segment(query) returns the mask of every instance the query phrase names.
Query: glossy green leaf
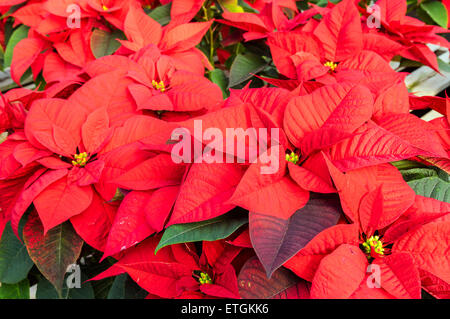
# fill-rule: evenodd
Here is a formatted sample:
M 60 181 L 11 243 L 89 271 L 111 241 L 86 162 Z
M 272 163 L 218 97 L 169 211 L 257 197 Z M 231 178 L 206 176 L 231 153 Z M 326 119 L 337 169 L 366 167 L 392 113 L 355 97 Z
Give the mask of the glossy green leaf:
M 19 42 L 23 39 L 27 38 L 29 29 L 30 28 L 24 25 L 21 25 L 13 32 L 6 46 L 6 48 L 4 58 L 4 67 L 8 67 L 11 65 L 13 54 L 14 49 L 18 42 Z
M 248 215 L 241 210 L 238 210 L 222 215 L 213 219 L 195 223 L 179 224 L 173 225 L 166 229 L 156 249 L 155 253 L 160 249 L 169 245 L 181 243 L 203 241 L 213 241 L 223 239 L 229 236 L 242 226 L 248 222 Z
M 444 28 L 447 28 L 448 22 L 448 16 L 446 8 L 442 2 L 440 1 L 434 1 L 430 2 L 425 2 L 420 4 L 421 8 L 427 12 L 427 13 L 433 20 L 435 22 L 439 25 Z
M 213 69 L 209 74 L 210 80 L 221 88 L 223 94 L 223 98 L 225 99 L 229 96 L 229 92 L 227 88 L 228 86 L 228 80 L 223 70 L 219 69 Z

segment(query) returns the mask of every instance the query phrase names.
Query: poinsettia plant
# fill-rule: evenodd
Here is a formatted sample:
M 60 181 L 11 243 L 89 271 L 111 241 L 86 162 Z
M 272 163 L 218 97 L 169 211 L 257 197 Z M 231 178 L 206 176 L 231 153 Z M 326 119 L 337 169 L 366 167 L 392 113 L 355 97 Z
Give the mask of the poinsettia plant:
M 0 298 L 161 298 L 184 299 L 239 298 L 303 299 L 316 298 L 390 299 L 450 298 L 450 100 L 444 92 L 436 96 L 424 96 L 408 87 L 405 80 L 417 65 L 440 75 L 450 74 L 442 52 L 448 49 L 449 1 L 361 0 L 324 1 L 266 0 L 64 0 L 0 0 L 0 39 L 2 67 L 15 83 L 1 90 L 0 109 Z M 439 114 L 431 122 L 419 117 L 431 109 Z

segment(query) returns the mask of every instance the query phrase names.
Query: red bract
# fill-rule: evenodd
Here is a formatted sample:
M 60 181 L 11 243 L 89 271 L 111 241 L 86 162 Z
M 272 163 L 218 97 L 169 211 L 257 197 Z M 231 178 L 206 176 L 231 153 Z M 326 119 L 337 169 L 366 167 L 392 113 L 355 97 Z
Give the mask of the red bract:
M 388 38 L 400 43 L 406 47 L 402 52 L 401 55 L 409 59 L 415 60 L 429 66 L 439 73 L 439 68 L 436 57 L 430 49 L 425 45 L 431 43 L 446 47 L 450 47 L 450 43 L 444 38 L 436 34 L 439 33 L 447 33 L 448 30 L 440 27 L 427 25 L 421 21 L 412 17 L 406 16 L 407 6 L 406 2 L 401 0 L 388 1 L 384 0 L 380 0 L 375 3 L 380 7 L 381 13 L 381 24 L 386 29 Z
M 11 74 L 14 81 L 19 84 L 21 77 L 30 66 L 35 78 L 43 70 L 49 78 L 48 82 L 80 81 L 77 75 L 81 74 L 81 69 L 88 62 L 94 59 L 90 46 L 91 33 L 94 27 L 106 29 L 103 25 L 82 12 L 78 27 L 69 27 L 68 16 L 73 11 L 67 10 L 69 5 L 84 5 L 75 1 L 70 1 L 54 3 L 49 2 L 41 3 L 37 2 L 25 5 L 14 13 L 15 19 L 30 27 L 28 37 L 20 41 L 14 49 L 13 60 L 11 67 Z M 53 55 L 53 47 L 59 56 Z
M 291 29 L 302 22 L 296 22 L 295 24 L 289 21 L 283 10 L 288 8 L 293 13 L 297 12 L 295 1 L 289 0 L 276 0 L 269 3 L 265 3 L 259 8 L 260 14 L 250 13 L 234 13 L 226 11 L 222 14 L 225 20 L 218 20 L 219 22 L 242 29 L 246 31 L 243 36 L 246 41 L 264 38 L 269 34 L 275 30 L 282 31 L 286 31 Z
M 111 161 L 109 157 L 102 158 L 101 153 L 132 142 L 133 137 L 129 136 L 129 140 L 125 141 L 120 138 L 120 131 L 115 133 L 106 108 L 100 108 L 89 114 L 82 106 L 58 99 L 43 99 L 34 103 L 29 112 L 25 126 L 25 134 L 28 141 L 22 143 L 15 148 L 14 156 L 24 167 L 30 163 L 36 162 L 49 170 L 36 180 L 31 188 L 22 192 L 14 207 L 12 217 L 14 227 L 27 207 L 22 204 L 33 201 L 46 231 L 72 217 L 81 213 L 90 207 L 94 193 L 91 185 L 103 182 L 110 176 L 103 172 L 104 168 L 108 172 Z M 98 189 L 104 193 L 104 188 L 99 184 Z M 114 177 L 114 172 L 109 171 L 110 175 Z M 132 162 L 132 157 L 127 160 Z
M 122 258 L 108 270 L 93 279 L 100 279 L 125 272 L 131 276 L 136 283 L 153 295 L 165 298 L 188 298 L 197 292 L 202 293 L 198 296 L 204 298 L 210 297 L 223 298 L 239 298 L 236 276 L 234 268 L 230 263 L 241 250 L 221 242 L 203 243 L 203 252 L 200 257 L 196 254 L 195 247 L 189 244 L 181 244 L 161 249 L 155 254 L 154 252 L 158 242 L 158 237 L 154 237 L 147 240 L 140 245 L 126 252 Z
M 161 54 L 155 46 L 151 45 L 137 52 L 132 58 L 137 64 L 136 68 L 127 72 L 127 76 L 133 79 L 136 83 L 129 86 L 128 88 L 136 103 L 139 110 L 145 109 L 157 111 L 169 111 L 186 112 L 204 110 L 213 108 L 222 101 L 222 93 L 218 87 L 203 77 L 193 73 L 177 69 L 177 65 L 176 60 L 167 56 Z
M 346 83 L 327 86 L 318 89 L 311 94 L 298 97 L 291 100 L 286 109 L 284 116 L 284 128 L 287 136 L 293 145 L 299 150 L 304 160 L 307 156 L 320 149 L 328 149 L 333 163 L 343 170 L 347 170 L 374 164 L 393 161 L 419 155 L 435 154 L 441 156 L 445 154 L 430 126 L 425 122 L 409 114 L 394 114 L 399 111 L 381 101 L 374 104 L 370 91 L 362 86 Z M 378 112 L 386 112 L 384 116 L 371 122 L 375 107 Z M 362 142 L 365 149 L 351 147 Z M 415 123 L 413 129 L 408 123 Z M 397 145 L 394 150 L 389 145 Z
M 114 78 L 120 89 L 110 93 L 119 95 L 124 104 L 130 106 L 130 113 L 136 104 L 138 111 L 147 110 L 155 111 L 155 115 L 165 119 L 177 112 L 181 113 L 196 112 L 204 113 L 209 109 L 214 109 L 222 100 L 222 94 L 218 86 L 212 83 L 203 77 L 188 71 L 173 58 L 163 54 L 155 45 L 149 45 L 127 58 L 122 56 L 109 56 L 98 59 L 87 65 L 86 72 L 93 77 L 92 83 L 86 85 L 93 87 L 111 86 L 111 73 L 111 67 L 114 67 Z M 112 101 L 117 107 L 121 106 L 116 101 Z
M 345 0 L 335 6 L 312 31 L 278 32 L 269 37 L 268 41 L 274 61 L 279 71 L 288 78 L 303 81 L 314 79 L 320 82 L 327 83 L 350 81 L 368 85 L 375 93 L 383 88 L 396 83 L 401 80 L 401 74 L 394 72 L 386 61 L 375 51 L 364 43 L 361 24 L 354 1 Z
M 112 132 L 109 126 L 109 120 L 106 110 L 99 110 L 88 116 L 82 108 L 67 105 L 65 101 L 55 99 L 53 100 L 41 100 L 33 104 L 25 125 L 25 133 L 29 142 L 30 151 L 45 153 L 32 160 L 38 160 L 41 165 L 60 173 L 59 179 L 53 182 L 39 192 L 33 200 L 46 231 L 71 217 L 80 213 L 90 206 L 92 199 L 92 190 L 90 185 L 99 181 L 104 162 L 96 158 L 97 154 L 103 146 L 111 137 Z
M 432 271 L 435 276 L 445 279 L 448 268 L 445 253 L 445 248 L 436 250 L 431 237 L 423 236 L 423 229 L 434 228 L 436 237 L 443 238 L 448 235 L 448 222 L 431 222 L 442 215 L 431 214 L 423 210 L 407 221 L 418 225 L 418 230 L 401 227 L 402 223 L 395 223 L 382 231 L 382 225 L 378 224 L 386 206 L 380 187 L 366 194 L 361 203 L 359 209 L 361 218 L 359 222 L 363 221 L 361 214 L 368 214 L 370 228 L 361 228 L 356 224 L 334 226 L 317 235 L 312 241 L 285 265 L 287 267 L 303 278 L 312 281 L 311 298 L 420 298 L 421 281 L 419 270 L 430 271 L 430 265 L 439 259 L 438 265 Z M 370 264 L 379 266 L 381 274 L 380 284 L 382 289 L 368 289 L 371 271 L 367 269 Z M 423 240 L 420 246 L 408 239 L 421 236 Z M 431 251 L 433 251 L 433 258 L 427 257 Z
M 136 1 L 130 0 L 121 1 L 117 0 L 64 0 L 66 1 L 48 0 L 45 5 L 45 9 L 52 14 L 58 17 L 67 17 L 74 11 L 68 10 L 68 6 L 72 4 L 78 5 L 81 9 L 81 18 L 86 18 L 94 17 L 92 18 L 102 17 L 114 26 L 123 30 L 124 21 L 130 7 L 138 7 L 139 5 Z
M 177 64 L 194 73 L 203 74 L 204 67 L 212 68 L 203 53 L 195 47 L 199 42 L 210 26 L 212 22 L 192 23 L 169 25 L 163 28 L 160 24 L 145 14 L 141 8 L 137 9 L 130 8 L 129 12 L 125 21 L 124 31 L 128 40 L 121 40 L 123 46 L 132 51 L 137 51 L 151 44 L 158 46 L 163 53 L 172 57 L 177 60 Z M 187 59 L 192 59 L 187 63 Z
M 0 105 L 0 131 L 15 131 L 23 129 L 27 111 L 34 100 L 40 98 L 43 94 L 31 90 L 25 89 L 14 89 L 9 91 L 5 94 L 1 96 Z
M 137 244 L 149 236 L 163 229 L 174 204 L 177 195 L 179 191 L 179 186 L 168 186 L 152 191 L 143 192 L 135 191 L 130 192 L 123 200 L 113 220 L 104 251 L 104 258 L 118 253 Z

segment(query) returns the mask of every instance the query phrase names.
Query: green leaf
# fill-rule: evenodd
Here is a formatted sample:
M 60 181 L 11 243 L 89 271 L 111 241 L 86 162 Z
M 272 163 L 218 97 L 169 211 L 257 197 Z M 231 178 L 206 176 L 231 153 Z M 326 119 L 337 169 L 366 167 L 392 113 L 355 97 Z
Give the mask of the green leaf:
M 16 5 L 11 6 L 8 11 L 1 16 L 0 17 L 1 21 L 2 20 L 9 17 L 10 16 L 15 12 L 22 7 L 26 5 L 26 1 L 24 0 L 23 1 L 23 2 Z
M 230 88 L 242 83 L 251 78 L 255 74 L 261 71 L 265 68 L 266 64 L 263 58 L 252 53 L 248 53 L 244 54 L 238 54 L 234 60 L 231 66 L 230 73 L 230 80 L 228 88 Z
M 170 22 L 171 18 L 170 14 L 171 10 L 171 3 L 165 5 L 157 7 L 148 14 L 150 17 L 159 23 L 163 26 L 167 25 Z
M 6 132 L 2 132 L 4 133 L 0 133 L 0 144 L 4 142 L 7 138 L 8 137 L 8 133 Z
M 89 278 L 81 271 L 81 283 L 80 287 L 68 288 L 65 280 L 64 281 L 61 297 L 61 299 L 94 299 L 94 291 L 90 282 L 86 282 Z M 36 299 L 60 299 L 57 292 L 55 288 L 46 278 L 40 278 L 42 279 L 38 282 L 36 294 Z M 67 275 L 66 280 L 69 275 Z
M 6 48 L 4 58 L 4 67 L 9 67 L 11 64 L 13 55 L 13 51 L 16 45 L 23 39 L 27 38 L 29 29 L 30 28 L 24 25 L 20 25 L 16 30 L 14 30 L 6 46 Z
M 107 297 L 109 299 L 125 299 L 125 286 L 127 279 L 127 274 L 123 274 L 116 276 Z
M 427 166 L 423 164 L 415 161 L 407 160 L 401 160 L 399 161 L 391 162 L 391 164 L 397 168 L 399 170 L 403 170 L 415 168 L 422 168 Z
M 434 2 L 429 2 L 421 3 L 420 6 L 433 20 L 435 22 L 440 26 L 444 28 L 447 28 L 448 22 L 448 16 L 446 8 L 442 2 L 440 1 L 432 1 Z
M 213 69 L 209 74 L 210 80 L 221 88 L 223 94 L 223 98 L 226 99 L 229 95 L 228 88 L 227 90 L 228 84 L 228 80 L 223 70 L 219 69 Z
M 415 175 L 420 174 L 424 178 L 417 178 L 406 182 L 414 190 L 417 195 L 419 195 L 430 198 L 445 202 L 450 203 L 450 176 L 442 170 L 435 169 L 431 170 L 435 173 L 431 173 L 431 171 L 428 167 L 424 169 L 414 169 Z
M 30 291 L 30 285 L 28 279 L 27 279 L 15 284 L 3 284 L 5 283 L 0 284 L 0 299 L 29 299 L 30 297 L 29 293 Z
M 238 4 L 238 0 L 218 0 L 219 4 L 228 11 L 236 13 L 240 13 L 244 12 L 244 8 L 242 7 Z
M 55 287 L 58 292 L 62 293 L 64 278 L 67 268 L 76 262 L 81 252 L 83 241 L 77 234 L 69 222 L 64 223 L 51 229 L 44 236 L 44 229 L 36 212 L 33 212 L 29 217 L 24 229 L 24 241 L 28 251 L 29 255 L 39 270 Z
M 203 241 L 214 241 L 226 238 L 236 231 L 239 228 L 248 222 L 248 215 L 241 210 L 236 210 L 234 211 L 209 220 L 193 223 L 179 224 L 173 225 L 166 229 L 155 251 L 155 253 L 160 249 L 169 245 L 181 243 Z
M 8 284 L 15 284 L 25 279 L 28 273 L 33 266 L 33 262 L 29 256 L 26 248 L 16 236 L 12 230 L 10 223 L 8 222 L 4 229 L 0 242 L 0 282 Z
M 116 39 L 119 38 L 123 38 L 123 34 L 119 31 L 109 32 L 99 29 L 95 29 L 92 34 L 91 41 L 90 46 L 91 44 L 91 49 L 94 55 L 97 59 L 101 57 L 113 54 L 121 45 Z
M 408 182 L 411 181 L 425 178 L 430 177 L 438 176 L 438 175 L 435 169 L 431 168 L 410 168 L 412 169 L 401 170 L 402 175 L 404 180 Z
M 238 0 L 238 5 L 242 7 L 244 11 L 245 12 L 250 13 L 254 13 L 258 14 L 258 11 L 256 10 L 252 7 L 246 2 L 243 0 Z
M 122 274 L 115 277 L 113 284 L 110 290 L 108 295 L 108 299 L 143 299 L 149 294 L 141 288 L 132 280 L 130 278 L 127 274 Z

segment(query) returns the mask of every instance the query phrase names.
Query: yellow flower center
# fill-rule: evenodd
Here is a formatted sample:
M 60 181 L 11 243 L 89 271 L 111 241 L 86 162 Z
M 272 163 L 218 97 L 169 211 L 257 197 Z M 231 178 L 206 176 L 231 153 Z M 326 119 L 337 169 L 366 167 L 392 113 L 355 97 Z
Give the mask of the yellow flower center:
M 106 5 L 102 5 L 102 9 L 105 11 L 108 11 L 109 9 Z
M 286 161 L 290 162 L 294 164 L 297 164 L 299 160 L 299 156 L 293 152 L 289 153 L 291 154 L 286 154 Z
M 152 80 L 152 84 L 155 89 L 160 91 L 161 92 L 165 92 L 166 90 L 166 89 L 165 85 L 163 81 L 157 82 L 156 80 Z
M 338 65 L 337 64 L 337 63 L 330 61 L 329 61 L 325 63 L 324 64 L 325 67 L 329 67 L 332 72 L 334 72 Z
M 203 285 L 204 284 L 211 284 L 213 283 L 211 278 L 208 273 L 202 272 L 201 271 L 200 276 L 198 279 L 199 283 Z
M 384 254 L 383 242 L 380 240 L 379 236 L 372 236 L 366 240 L 362 245 L 366 254 L 370 255 L 372 257 L 385 255 Z
M 74 159 L 72 162 L 73 166 L 78 167 L 83 167 L 87 164 L 88 158 L 88 154 L 85 152 L 82 153 L 74 155 Z

